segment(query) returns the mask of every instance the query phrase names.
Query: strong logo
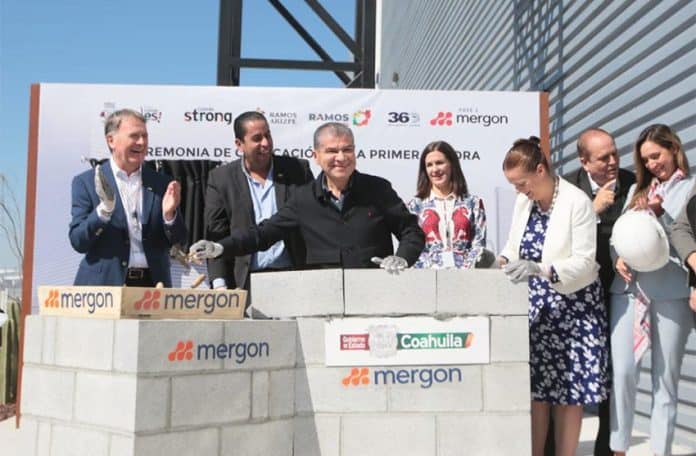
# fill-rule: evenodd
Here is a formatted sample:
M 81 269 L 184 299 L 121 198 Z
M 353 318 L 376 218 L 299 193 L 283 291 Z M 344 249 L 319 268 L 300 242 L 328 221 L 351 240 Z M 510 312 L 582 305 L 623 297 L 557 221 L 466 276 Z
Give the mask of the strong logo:
M 144 293 L 143 297 L 134 303 L 134 308 L 137 310 L 147 310 L 151 309 L 155 310 L 159 309 L 160 305 L 159 299 L 160 297 L 160 291 L 155 291 L 148 290 Z

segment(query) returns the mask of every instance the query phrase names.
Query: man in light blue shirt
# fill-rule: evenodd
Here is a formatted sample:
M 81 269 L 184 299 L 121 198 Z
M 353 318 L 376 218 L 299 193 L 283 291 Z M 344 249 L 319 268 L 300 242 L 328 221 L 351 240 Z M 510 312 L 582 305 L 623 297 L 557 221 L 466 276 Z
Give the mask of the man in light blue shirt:
M 235 144 L 242 158 L 215 169 L 209 174 L 205 200 L 206 239 L 216 241 L 229 235 L 236 228 L 244 229 L 259 223 L 275 214 L 286 203 L 294 187 L 313 181 L 308 161 L 291 157 L 274 155 L 273 141 L 267 120 L 261 112 L 249 111 L 238 116 L 234 122 Z M 287 237 L 267 250 L 254 254 L 225 259 L 220 258 L 208 260 L 208 272 L 214 288 L 249 288 L 249 273 L 270 270 L 299 269 L 304 265 L 305 257 L 304 243 L 298 233 L 290 232 Z

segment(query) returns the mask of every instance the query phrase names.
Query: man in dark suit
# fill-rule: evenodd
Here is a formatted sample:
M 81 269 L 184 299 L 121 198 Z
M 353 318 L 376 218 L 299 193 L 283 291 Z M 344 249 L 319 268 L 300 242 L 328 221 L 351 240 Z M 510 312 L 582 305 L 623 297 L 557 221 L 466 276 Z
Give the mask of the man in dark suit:
M 213 170 L 208 177 L 205 204 L 206 239 L 217 241 L 227 236 L 235 229 L 245 229 L 270 217 L 286 204 L 293 186 L 302 185 L 314 179 L 306 160 L 274 155 L 272 138 L 267 120 L 260 112 L 250 111 L 239 115 L 234 121 L 235 145 L 242 154 L 242 158 Z M 208 263 L 208 272 L 214 288 L 249 288 L 249 273 L 267 270 L 297 269 L 304 266 L 305 250 L 301 237 L 295 232 L 288 232 L 282 239 L 263 252 L 247 255 L 210 259 Z
M 194 257 L 199 260 L 218 257 L 224 252 L 225 256 L 244 254 L 265 249 L 292 231 L 298 231 L 306 243 L 307 253 L 307 267 L 312 268 L 329 267 L 360 268 L 375 267 L 377 262 L 388 271 L 397 271 L 415 263 L 424 245 L 424 236 L 414 215 L 409 212 L 387 180 L 356 171 L 356 154 L 352 130 L 343 124 L 330 122 L 319 127 L 314 134 L 314 152 L 316 161 L 323 172 L 312 182 L 296 189 L 286 205 L 273 216 L 260 224 L 247 229 L 235 230 L 229 236 L 214 242 L 202 239 L 190 247 Z M 397 252 L 393 255 L 392 233 L 400 240 Z
M 154 286 L 158 281 L 171 288 L 169 250 L 173 244 L 186 242 L 187 233 L 183 218 L 177 209 L 181 200 L 179 183 L 142 165 L 148 150 L 148 135 L 145 118 L 139 112 L 123 109 L 112 113 L 105 121 L 105 137 L 112 156 L 108 161 L 75 177 L 72 182 L 72 219 L 69 229 L 70 242 L 75 250 L 86 255 L 80 263 L 74 283 L 78 285 Z
M 615 274 L 610 254 L 609 242 L 614 224 L 621 213 L 630 187 L 635 181 L 635 176 L 632 172 L 619 168 L 619 156 L 613 137 L 602 128 L 590 128 L 581 133 L 577 142 L 577 150 L 581 166 L 578 170 L 563 177 L 582 190 L 592 199 L 594 211 L 598 215 L 596 260 L 600 266 L 599 275 L 602 284 L 606 309 L 609 314 L 609 289 Z M 610 424 L 609 419 L 609 398 L 598 406 L 599 428 L 595 443 L 594 456 L 613 455 L 609 445 Z M 553 426 L 550 426 L 545 451 L 546 455 L 554 455 Z

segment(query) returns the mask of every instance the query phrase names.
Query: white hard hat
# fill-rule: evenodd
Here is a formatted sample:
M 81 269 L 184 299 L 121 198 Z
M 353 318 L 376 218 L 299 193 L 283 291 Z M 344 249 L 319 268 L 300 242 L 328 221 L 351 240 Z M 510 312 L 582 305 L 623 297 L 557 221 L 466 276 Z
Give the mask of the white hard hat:
M 611 242 L 616 251 L 629 267 L 640 272 L 647 272 L 659 269 L 669 261 L 669 244 L 667 236 L 662 226 L 656 218 L 648 212 L 643 210 L 637 211 L 632 210 L 625 213 L 618 218 L 613 226 Z

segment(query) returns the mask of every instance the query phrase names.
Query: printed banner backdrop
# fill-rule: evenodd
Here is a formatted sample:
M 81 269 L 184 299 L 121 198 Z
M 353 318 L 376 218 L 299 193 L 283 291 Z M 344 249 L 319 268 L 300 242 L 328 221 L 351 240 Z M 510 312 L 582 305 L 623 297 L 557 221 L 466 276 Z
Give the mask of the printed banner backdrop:
M 325 365 L 330 366 L 369 366 L 414 365 L 483 364 L 489 363 L 490 344 L 489 319 L 485 317 L 460 317 L 442 321 L 433 318 L 413 317 L 402 318 L 360 318 L 334 319 L 325 323 Z
M 535 92 L 402 91 L 396 90 L 163 86 L 60 84 L 40 84 L 34 254 L 32 293 L 36 310 L 36 286 L 72 284 L 81 255 L 73 251 L 68 241 L 68 226 L 70 219 L 70 184 L 73 176 L 88 168 L 84 158 L 105 158 L 109 156 L 103 133 L 103 119 L 115 109 L 131 108 L 142 112 L 148 119 L 150 159 L 205 159 L 231 161 L 240 156 L 234 147 L 233 118 L 247 110 L 262 110 L 269 120 L 276 154 L 285 154 L 310 160 L 315 174 L 319 171 L 312 159 L 312 136 L 315 129 L 326 121 L 344 122 L 353 128 L 357 150 L 357 169 L 387 178 L 407 203 L 415 192 L 419 156 L 425 145 L 433 140 L 447 140 L 457 149 L 470 192 L 482 197 L 486 206 L 489 248 L 498 253 L 506 239 L 514 192 L 501 171 L 502 157 L 516 138 L 540 135 L 540 94 Z M 175 271 L 175 285 L 187 286 L 202 270 L 183 271 Z

